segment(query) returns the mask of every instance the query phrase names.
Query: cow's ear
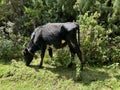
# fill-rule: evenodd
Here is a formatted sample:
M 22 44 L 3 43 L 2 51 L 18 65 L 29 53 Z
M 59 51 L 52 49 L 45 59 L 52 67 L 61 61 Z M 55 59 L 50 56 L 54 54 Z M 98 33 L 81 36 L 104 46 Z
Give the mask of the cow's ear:
M 23 56 L 24 55 L 28 52 L 27 48 L 25 48 L 23 52 Z
M 28 50 L 26 47 L 25 49 L 26 53 Z
M 24 51 L 26 50 L 22 51 L 22 53 L 24 56 L 26 52 Z

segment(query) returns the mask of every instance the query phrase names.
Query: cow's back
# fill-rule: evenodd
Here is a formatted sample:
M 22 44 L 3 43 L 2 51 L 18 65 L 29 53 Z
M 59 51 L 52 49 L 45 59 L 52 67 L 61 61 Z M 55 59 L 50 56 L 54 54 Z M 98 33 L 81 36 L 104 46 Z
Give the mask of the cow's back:
M 44 40 L 47 44 L 55 44 L 53 45 L 58 44 L 58 46 L 61 42 L 60 34 L 61 30 L 62 24 L 58 23 L 49 23 L 47 24 L 42 26 L 41 28 L 42 32 L 42 36 Z
M 65 38 L 69 32 L 70 35 L 70 32 L 74 32 L 77 26 L 77 24 L 73 22 L 68 22 L 66 23 L 49 23 L 41 26 L 37 28 L 36 27 L 34 42 L 35 44 L 36 42 L 40 43 L 40 44 L 45 42 L 47 44 L 51 45 L 52 44 L 56 47 L 60 45 L 62 40 L 65 40 Z

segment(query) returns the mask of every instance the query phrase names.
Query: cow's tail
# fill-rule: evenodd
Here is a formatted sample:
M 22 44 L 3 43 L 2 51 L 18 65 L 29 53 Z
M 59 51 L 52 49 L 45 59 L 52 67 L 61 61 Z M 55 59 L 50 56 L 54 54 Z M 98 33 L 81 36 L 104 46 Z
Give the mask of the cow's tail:
M 78 44 L 80 47 L 80 26 L 78 24 L 77 28 L 78 32 Z
M 82 64 L 85 64 L 86 62 L 84 57 L 84 53 L 82 47 L 80 43 L 80 26 L 78 24 L 78 30 L 77 28 L 78 32 L 78 44 L 80 48 L 82 61 Z

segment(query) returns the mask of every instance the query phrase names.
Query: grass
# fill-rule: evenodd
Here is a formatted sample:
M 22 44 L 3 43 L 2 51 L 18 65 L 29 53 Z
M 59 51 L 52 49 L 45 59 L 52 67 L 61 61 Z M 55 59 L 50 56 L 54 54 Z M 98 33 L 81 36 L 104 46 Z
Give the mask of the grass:
M 81 75 L 82 79 L 80 81 L 76 80 L 76 70 L 74 69 L 67 68 L 63 67 L 59 67 L 51 66 L 47 64 L 44 64 L 44 68 L 40 69 L 39 69 L 37 65 L 39 61 L 40 60 L 34 60 L 31 65 L 30 67 L 26 67 L 22 61 L 17 62 L 14 60 L 12 60 L 12 63 L 8 64 L 0 63 L 0 90 L 120 90 L 120 68 L 118 64 L 116 63 L 108 66 L 98 67 L 94 67 L 86 66 L 83 72 L 81 72 Z

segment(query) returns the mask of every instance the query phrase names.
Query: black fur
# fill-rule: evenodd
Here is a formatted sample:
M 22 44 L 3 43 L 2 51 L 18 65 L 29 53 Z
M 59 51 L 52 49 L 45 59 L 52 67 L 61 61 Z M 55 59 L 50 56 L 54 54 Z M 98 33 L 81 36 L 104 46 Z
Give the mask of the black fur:
M 81 62 L 81 71 L 83 68 L 83 64 L 84 62 L 82 58 L 82 53 L 80 49 L 80 45 L 79 41 L 80 43 L 79 29 L 79 25 L 77 23 L 73 22 L 69 22 L 65 23 L 50 23 L 40 26 L 34 30 L 34 31 L 31 36 L 31 39 L 29 44 L 24 51 L 25 52 L 24 55 L 27 67 L 29 65 L 33 58 L 35 52 L 39 50 L 41 51 L 41 57 L 40 68 L 42 65 L 45 52 L 46 49 L 48 45 L 52 45 L 57 49 L 64 47 L 67 45 L 69 46 L 72 58 L 73 56 L 74 58 L 75 52 L 79 58 Z M 52 50 L 51 48 L 47 50 L 49 50 L 50 57 L 51 56 L 52 58 Z M 76 31 L 78 30 L 78 42 L 77 40 L 76 33 L 77 33 Z M 63 40 L 66 42 L 62 43 L 62 41 Z

